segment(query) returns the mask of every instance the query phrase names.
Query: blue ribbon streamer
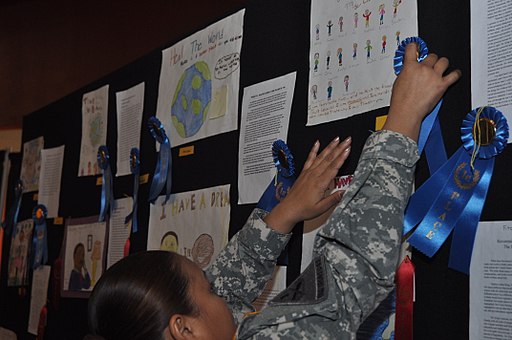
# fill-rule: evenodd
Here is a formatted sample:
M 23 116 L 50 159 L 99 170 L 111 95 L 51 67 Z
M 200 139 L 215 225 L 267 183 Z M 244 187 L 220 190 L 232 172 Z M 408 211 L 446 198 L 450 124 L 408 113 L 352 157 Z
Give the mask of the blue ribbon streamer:
M 103 172 L 102 181 L 101 204 L 101 208 L 99 220 L 101 222 L 105 221 L 107 212 L 109 210 L 111 214 L 114 208 L 113 181 L 112 174 L 110 166 L 108 148 L 103 145 L 98 148 L 98 153 L 97 157 L 99 166 Z
M 295 181 L 295 169 L 293 155 L 284 141 L 280 140 L 276 140 L 272 146 L 272 151 L 274 163 L 278 172 L 267 188 L 258 202 L 257 207 L 265 211 L 269 212 L 284 198 Z
M 139 185 L 140 163 L 139 148 L 132 148 L 130 154 L 130 168 L 133 175 L 133 202 L 132 211 L 125 219 L 125 224 L 132 220 L 132 233 L 136 233 L 138 230 L 138 219 L 137 215 L 138 205 L 138 195 Z
M 40 204 L 33 209 L 32 217 L 35 225 L 34 229 L 32 246 L 33 262 L 32 260 L 33 269 L 37 269 L 38 267 L 47 263 L 48 259 L 48 253 L 47 230 L 46 222 L 47 214 L 47 209 L 44 205 Z
M 164 125 L 154 116 L 149 119 L 148 123 L 149 129 L 151 134 L 160 145 L 160 150 L 159 152 L 155 171 L 151 185 L 149 195 L 149 201 L 153 204 L 160 194 L 165 185 L 166 189 L 166 196 L 164 204 L 169 200 L 171 193 L 171 176 L 172 162 L 170 141 L 165 132 Z
M 475 150 L 476 119 L 477 115 L 476 110 L 471 111 L 466 117 L 461 128 L 464 145 L 422 185 L 411 197 L 404 218 L 404 234 L 411 232 L 418 223 L 419 225 L 408 239 L 409 243 L 427 256 L 432 257 L 444 243 L 453 230 L 453 235 L 450 253 L 449 267 L 468 274 L 474 238 L 492 176 L 494 165 L 494 157 L 504 149 L 508 136 L 508 126 L 502 114 L 494 108 L 488 107 L 481 110 L 481 114 L 478 119 L 487 119 L 495 125 L 495 135 L 492 142 Z
M 16 226 L 17 222 L 22 199 L 23 187 L 23 182 L 20 180 L 18 180 L 14 188 L 14 201 L 9 212 L 7 217 L 2 226 L 5 230 L 5 232 L 8 236 L 12 231 L 12 239 L 16 236 L 17 231 Z

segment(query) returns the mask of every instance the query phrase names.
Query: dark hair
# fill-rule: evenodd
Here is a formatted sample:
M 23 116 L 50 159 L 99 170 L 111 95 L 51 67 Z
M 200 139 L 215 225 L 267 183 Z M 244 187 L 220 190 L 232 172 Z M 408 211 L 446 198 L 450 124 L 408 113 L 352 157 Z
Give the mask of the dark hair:
M 85 247 L 83 243 L 79 242 L 80 243 L 76 244 L 73 252 L 73 256 L 76 256 L 77 250 L 78 252 L 79 247 L 82 247 L 84 250 L 85 252 Z
M 101 336 L 107 339 L 164 339 L 164 331 L 167 326 L 172 315 L 176 314 L 191 315 L 198 315 L 198 311 L 188 295 L 188 279 L 181 269 L 181 256 L 172 252 L 164 251 L 147 251 L 134 254 L 124 258 L 108 269 L 102 276 L 94 288 L 89 300 L 88 309 L 89 326 L 92 334 Z

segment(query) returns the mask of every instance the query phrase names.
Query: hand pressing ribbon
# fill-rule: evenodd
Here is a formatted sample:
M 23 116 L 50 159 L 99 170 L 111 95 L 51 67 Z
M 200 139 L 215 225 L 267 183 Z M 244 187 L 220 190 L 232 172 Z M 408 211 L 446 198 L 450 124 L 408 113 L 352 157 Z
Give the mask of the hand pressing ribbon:
M 411 197 L 404 219 L 404 234 L 411 232 L 416 225 L 418 226 L 408 239 L 409 243 L 427 256 L 432 257 L 454 230 L 450 254 L 449 267 L 468 274 L 475 234 L 492 176 L 494 164 L 494 157 L 501 153 L 506 146 L 509 135 L 509 129 L 505 118 L 501 112 L 492 107 L 481 107 L 468 113 L 462 124 L 461 131 L 463 146 L 458 149 L 443 166 L 438 169 Z
M 442 104 L 443 100 L 441 99 L 434 108 L 424 119 L 422 123 L 418 140 L 418 151 L 420 155 L 425 149 L 425 152 L 429 168 L 431 174 L 435 172 L 447 159 L 446 153 L 441 133 L 440 122 L 439 124 L 438 113 Z M 402 70 L 406 46 L 411 43 L 416 43 L 418 47 L 418 55 L 417 59 L 419 63 L 428 56 L 428 48 L 424 40 L 418 37 L 409 37 L 402 41 L 395 52 L 394 63 L 394 71 L 397 76 Z
M 45 205 L 39 204 L 34 208 L 32 213 L 32 217 L 34 221 L 34 231 L 33 235 L 32 248 L 33 260 L 32 262 L 34 270 L 41 266 L 46 264 L 48 260 L 48 254 L 47 231 L 46 221 L 47 215 L 47 209 Z
M 273 160 L 276 168 L 276 175 L 265 191 L 257 204 L 257 207 L 268 212 L 269 212 L 284 198 L 295 181 L 295 168 L 291 152 L 285 142 L 281 140 L 276 140 L 272 145 Z
M 165 185 L 166 189 L 166 196 L 164 204 L 169 200 L 171 193 L 171 174 L 172 162 L 170 141 L 166 134 L 163 124 L 154 116 L 148 120 L 148 125 L 150 132 L 153 137 L 160 145 L 160 150 L 158 155 L 156 167 L 150 189 L 149 198 L 150 203 L 154 203 L 160 194 Z
M 111 213 L 114 208 L 113 181 L 112 174 L 110 166 L 110 157 L 106 146 L 103 145 L 98 148 L 98 152 L 97 156 L 98 164 L 100 168 L 103 172 L 102 183 L 101 204 L 101 208 L 99 220 L 101 222 L 105 221 L 107 210 Z

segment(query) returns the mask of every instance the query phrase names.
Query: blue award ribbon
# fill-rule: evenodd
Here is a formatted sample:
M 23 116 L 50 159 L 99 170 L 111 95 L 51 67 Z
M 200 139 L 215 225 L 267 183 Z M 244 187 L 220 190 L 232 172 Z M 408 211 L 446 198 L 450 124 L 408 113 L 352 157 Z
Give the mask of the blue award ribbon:
M 2 226 L 5 230 L 5 234 L 9 235 L 12 229 L 12 238 L 16 237 L 17 230 L 16 225 L 18 218 L 20 208 L 22 199 L 23 187 L 23 182 L 20 180 L 18 180 L 15 185 L 14 190 L 14 200 L 13 204 L 10 209 L 7 217 Z
M 164 187 L 166 185 L 166 198 L 164 204 L 169 200 L 171 193 L 171 174 L 172 162 L 170 141 L 166 134 L 163 124 L 154 116 L 149 119 L 148 124 L 150 132 L 153 137 L 160 145 L 160 150 L 158 156 L 156 167 L 150 189 L 149 200 L 152 204 L 156 200 Z
M 107 212 L 109 209 L 111 213 L 114 208 L 113 181 L 112 174 L 109 161 L 110 159 L 107 147 L 103 145 L 98 148 L 98 152 L 97 157 L 99 167 L 103 170 L 102 184 L 101 203 L 101 208 L 99 220 L 101 222 L 105 221 Z
M 37 269 L 38 267 L 47 263 L 48 259 L 47 227 L 46 224 L 47 213 L 47 209 L 44 205 L 40 204 L 33 208 L 32 216 L 35 225 L 34 229 L 32 247 L 33 265 L 33 269 Z
M 268 212 L 269 212 L 284 198 L 295 181 L 295 172 L 294 159 L 292 154 L 285 142 L 281 140 L 276 140 L 272 146 L 273 159 L 277 172 L 274 178 L 265 191 L 257 204 L 257 207 Z
M 475 233 L 485 201 L 494 166 L 494 157 L 500 153 L 506 145 L 509 134 L 507 122 L 501 112 L 491 107 L 484 107 L 472 111 L 466 116 L 461 128 L 463 147 L 459 148 L 411 197 L 404 217 L 404 234 L 409 234 L 418 223 L 417 228 L 413 231 L 408 240 L 410 244 L 429 257 L 434 255 L 454 230 L 449 266 L 454 269 L 468 273 Z
M 132 211 L 125 219 L 125 224 L 132 220 L 132 233 L 136 233 L 138 230 L 138 219 L 137 215 L 138 205 L 138 196 L 140 167 L 140 163 L 139 148 L 132 148 L 130 154 L 130 169 L 132 174 L 134 178 L 133 183 L 133 204 Z

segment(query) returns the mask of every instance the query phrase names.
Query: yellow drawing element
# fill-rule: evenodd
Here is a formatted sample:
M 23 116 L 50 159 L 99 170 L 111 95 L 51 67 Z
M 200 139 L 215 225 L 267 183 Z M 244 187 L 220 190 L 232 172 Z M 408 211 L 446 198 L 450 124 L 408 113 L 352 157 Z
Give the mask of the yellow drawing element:
M 216 88 L 214 91 L 212 103 L 209 111 L 210 119 L 213 119 L 221 117 L 225 115 L 227 110 L 228 92 L 227 85 L 222 85 L 220 88 Z
M 99 260 L 101 260 L 101 241 L 97 240 L 94 243 L 94 244 L 91 256 L 92 266 L 92 270 L 91 287 L 95 285 L 96 279 L 97 265 Z
M 383 115 L 385 116 L 380 116 L 376 117 L 375 126 L 375 130 L 377 131 L 382 130 L 383 127 L 387 119 L 387 115 Z
M 164 236 L 161 242 L 160 250 L 172 251 L 173 252 L 178 253 L 178 243 L 177 236 L 174 232 L 170 232 L 165 235 Z

